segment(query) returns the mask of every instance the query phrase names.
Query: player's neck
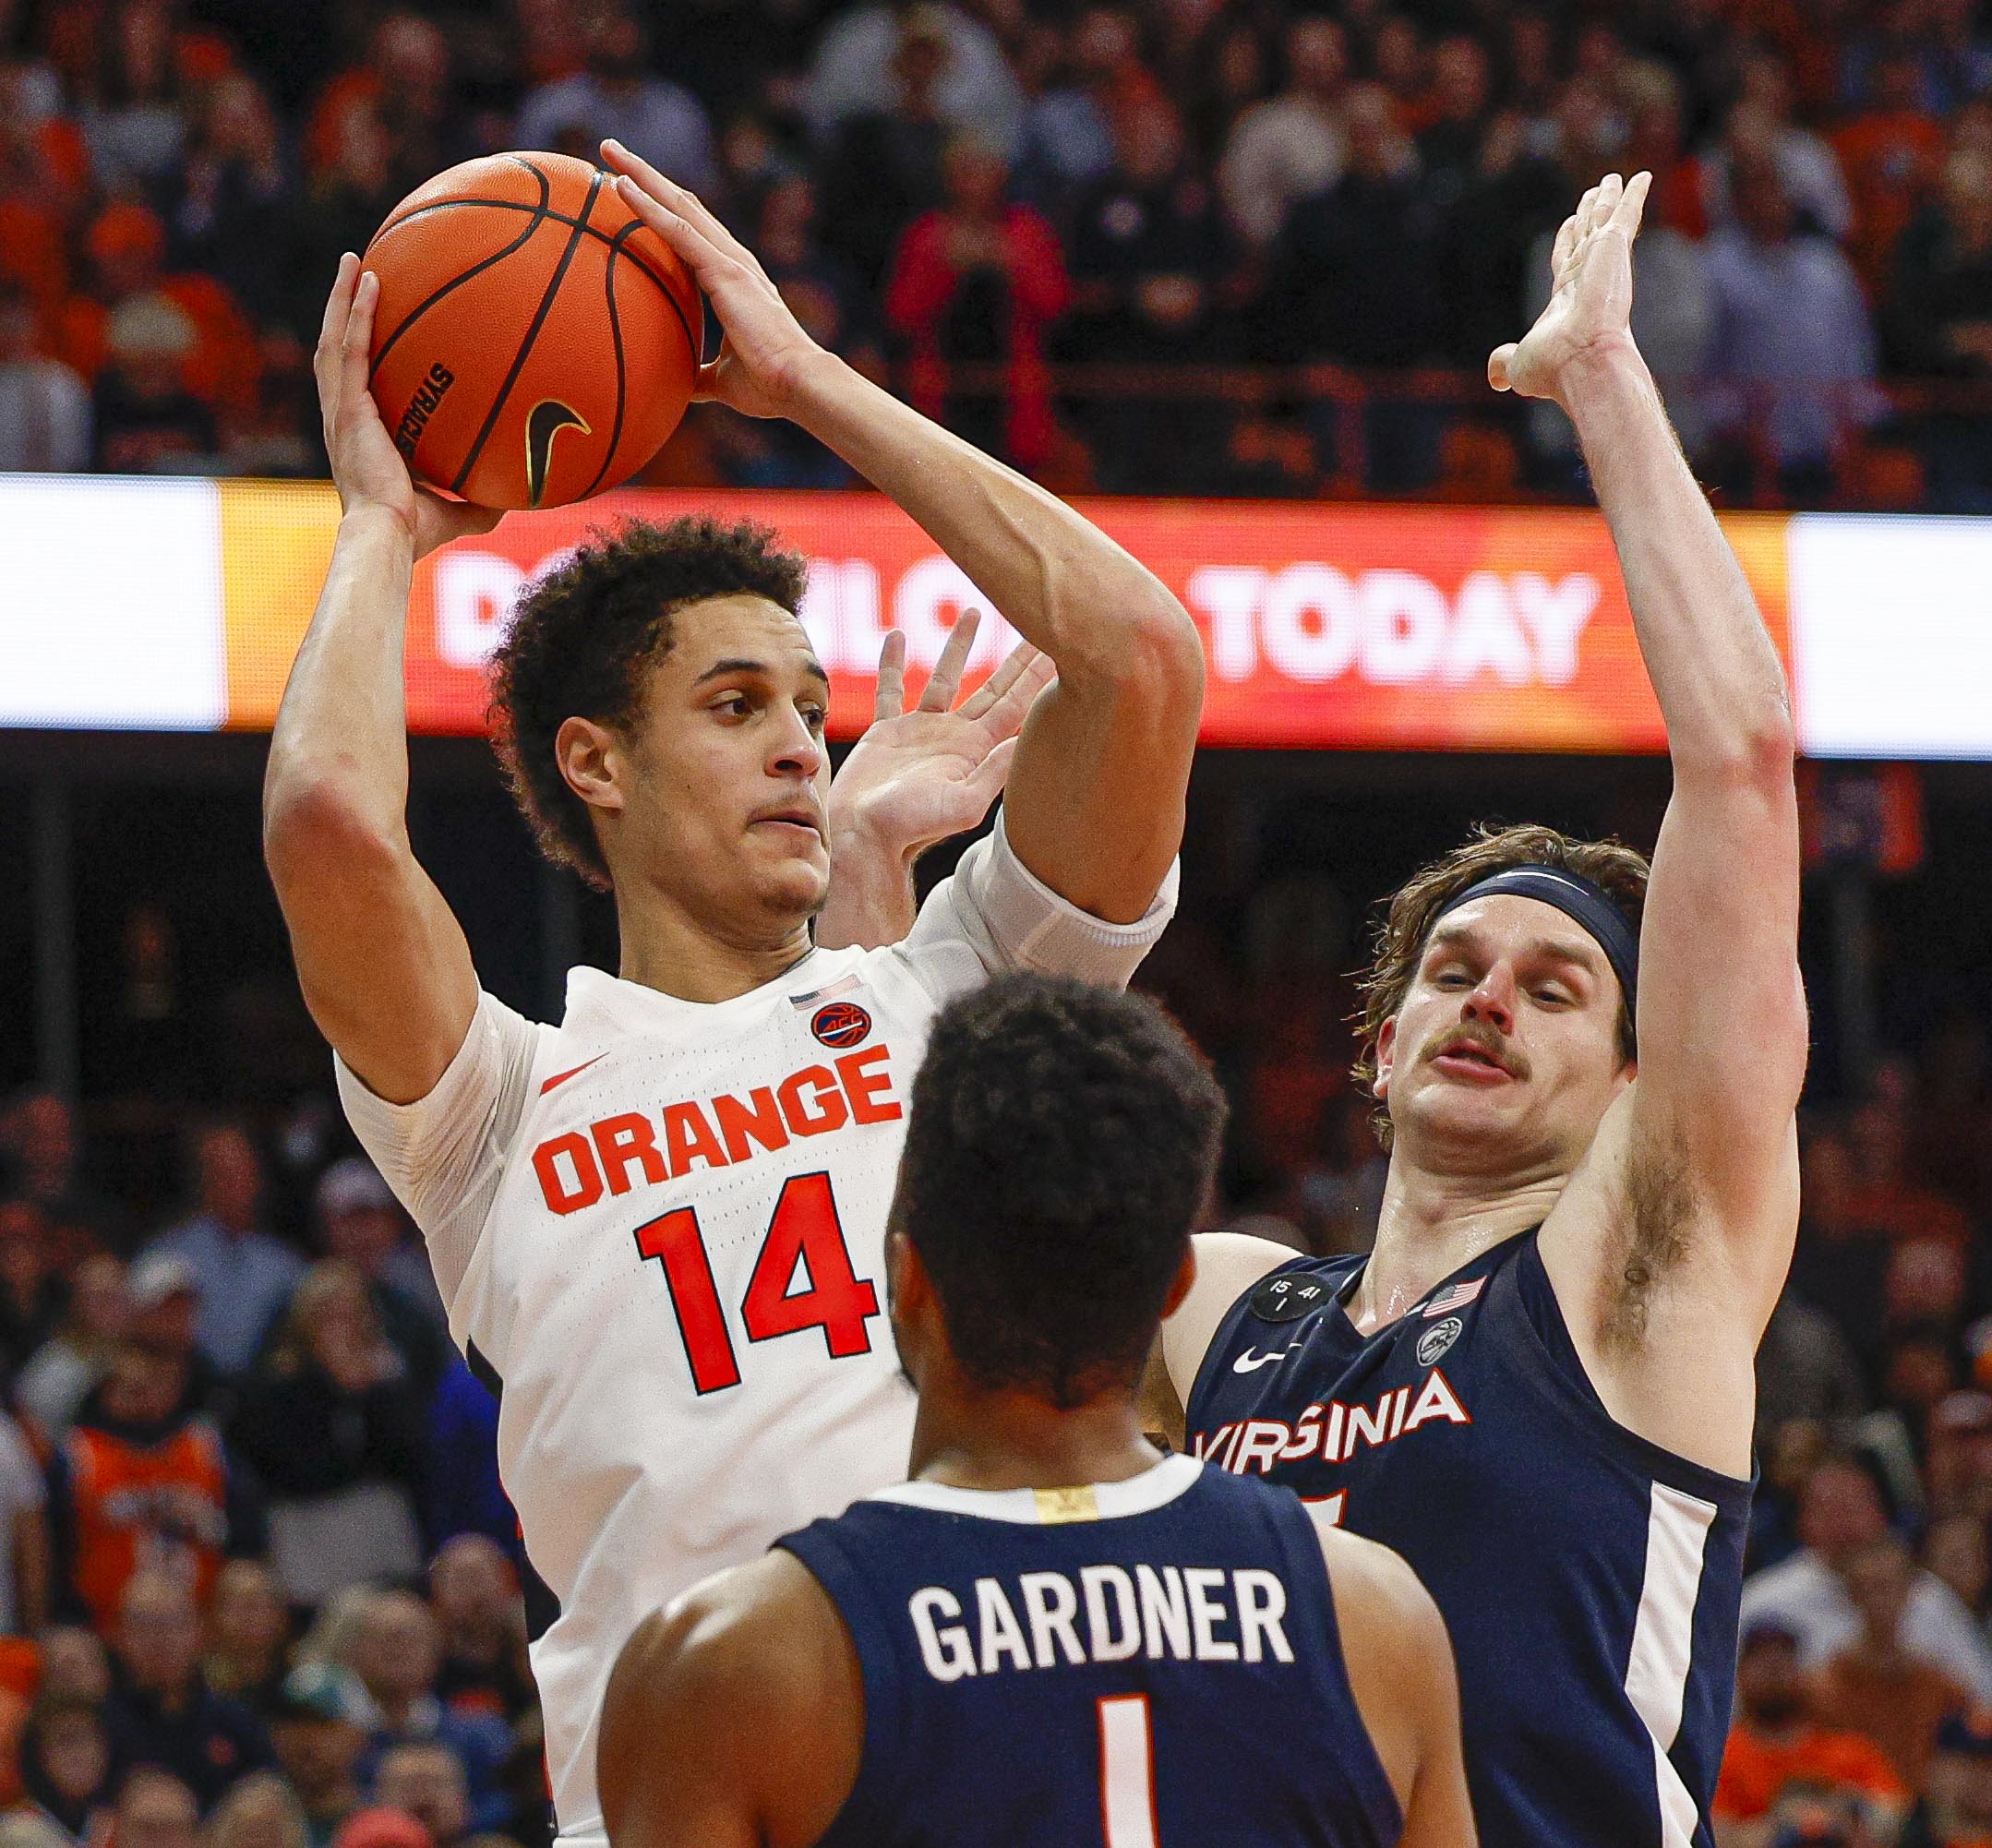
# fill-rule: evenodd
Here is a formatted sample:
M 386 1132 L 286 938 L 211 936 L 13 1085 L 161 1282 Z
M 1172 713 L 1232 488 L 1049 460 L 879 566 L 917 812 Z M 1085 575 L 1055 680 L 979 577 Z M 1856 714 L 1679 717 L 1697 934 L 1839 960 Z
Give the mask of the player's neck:
M 620 937 L 619 978 L 689 1002 L 713 1003 L 728 1001 L 775 979 L 809 954 L 812 946 L 807 918 L 772 924 L 764 930 L 718 929 L 651 894 L 649 904 L 617 905 Z
M 1365 1334 L 1397 1320 L 1446 1277 L 1484 1252 L 1543 1221 L 1568 1180 L 1562 1170 L 1503 1177 L 1451 1175 L 1423 1168 L 1401 1145 L 1392 1153 L 1374 1245 L 1349 1314 Z
M 1050 1489 L 1127 1480 L 1155 1466 L 1160 1456 L 1144 1436 L 1138 1410 L 1131 1394 L 1116 1393 L 1066 1411 L 1018 1391 L 982 1392 L 960 1384 L 923 1383 L 910 1458 L 912 1479 L 976 1490 Z

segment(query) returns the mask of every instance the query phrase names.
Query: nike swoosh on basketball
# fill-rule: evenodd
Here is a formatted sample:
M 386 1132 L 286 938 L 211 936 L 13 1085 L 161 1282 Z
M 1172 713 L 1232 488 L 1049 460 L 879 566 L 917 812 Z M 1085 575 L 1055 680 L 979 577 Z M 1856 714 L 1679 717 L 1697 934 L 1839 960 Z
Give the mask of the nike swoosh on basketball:
M 1233 1362 L 1233 1371 L 1241 1374 L 1254 1371 L 1285 1358 L 1292 1350 L 1274 1350 L 1256 1357 L 1253 1349 L 1249 1349 Z
M 530 506 L 538 507 L 544 494 L 554 438 L 562 427 L 576 426 L 584 434 L 592 434 L 591 427 L 579 413 L 558 401 L 548 399 L 534 404 L 528 416 L 526 430 L 526 462 Z

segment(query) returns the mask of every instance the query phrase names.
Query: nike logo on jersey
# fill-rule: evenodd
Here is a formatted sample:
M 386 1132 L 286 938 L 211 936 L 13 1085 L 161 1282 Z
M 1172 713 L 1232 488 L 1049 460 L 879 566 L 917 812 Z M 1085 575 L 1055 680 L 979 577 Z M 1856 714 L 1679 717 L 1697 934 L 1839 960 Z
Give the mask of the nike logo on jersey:
M 1285 1358 L 1292 1350 L 1276 1350 L 1255 1356 L 1254 1350 L 1249 1347 L 1233 1363 L 1233 1373 L 1243 1374 L 1255 1371 Z
M 596 1055 L 596 1057 L 566 1071 L 548 1076 L 539 1088 L 541 1096 L 545 1096 L 589 1068 L 604 1055 Z
M 1295 1421 L 1258 1418 L 1226 1423 L 1193 1437 L 1191 1453 L 1233 1473 L 1270 1473 L 1277 1464 L 1296 1462 L 1317 1455 L 1325 1463 L 1346 1463 L 1359 1448 L 1377 1447 L 1411 1433 L 1433 1421 L 1469 1426 L 1473 1421 L 1441 1369 L 1434 1368 L 1419 1386 L 1398 1386 L 1370 1405 L 1351 1405 L 1338 1401 L 1310 1404 Z

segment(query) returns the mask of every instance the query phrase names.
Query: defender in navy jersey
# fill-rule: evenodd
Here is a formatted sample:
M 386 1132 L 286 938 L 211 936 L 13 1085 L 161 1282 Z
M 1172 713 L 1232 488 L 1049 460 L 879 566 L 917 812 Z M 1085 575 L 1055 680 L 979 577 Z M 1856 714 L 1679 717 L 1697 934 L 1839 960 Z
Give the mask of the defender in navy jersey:
M 1613 177 L 1589 193 L 1556 241 L 1554 298 L 1527 339 L 1493 355 L 1494 384 L 1558 402 L 1576 423 L 1619 554 L 1640 648 L 1667 726 L 1675 785 L 1653 858 L 1533 827 L 1488 832 L 1416 877 L 1393 898 L 1366 992 L 1364 1075 L 1382 1105 L 1390 1167 L 1374 1246 L 1367 1258 L 1297 1263 L 1284 1246 L 1237 1237 L 1199 1240 L 1200 1281 L 1164 1331 L 1165 1382 L 1186 1400 L 1189 1447 L 1229 1470 L 1291 1486 L 1321 1511 L 1399 1550 L 1440 1604 L 1458 1662 L 1469 1774 L 1482 1841 L 1494 1848 L 1679 1848 L 1710 1842 L 1708 1815 L 1730 1709 L 1754 1407 L 1753 1355 L 1789 1266 L 1797 1216 L 1796 1109 L 1807 1027 L 1795 957 L 1800 856 L 1783 671 L 1735 563 L 1681 456 L 1629 332 L 1630 249 L 1649 181 Z
M 786 1537 L 763 1561 L 709 1579 L 637 1633 L 615 1673 L 604 1714 L 598 1773 L 612 1848 L 1472 1848 L 1453 1675 L 1438 1612 L 1399 1559 L 1319 1519 L 1290 1494 L 1150 1447 L 1141 1436 L 1135 1386 L 1161 1313 L 1191 1282 L 1189 1230 L 1210 1182 L 1225 1110 L 1214 1081 L 1177 1030 L 1151 1004 L 1068 980 L 1013 975 L 942 1013 L 914 1089 L 890 1246 L 894 1338 L 920 1396 L 912 1480 Z

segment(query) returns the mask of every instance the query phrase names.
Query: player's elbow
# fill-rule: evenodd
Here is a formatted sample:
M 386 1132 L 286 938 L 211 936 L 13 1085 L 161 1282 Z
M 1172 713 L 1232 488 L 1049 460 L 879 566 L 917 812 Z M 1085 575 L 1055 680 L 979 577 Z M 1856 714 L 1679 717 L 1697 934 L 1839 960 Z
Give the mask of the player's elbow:
M 294 773 L 270 775 L 265 785 L 262 835 L 265 862 L 280 899 L 330 877 L 347 883 L 371 868 L 384 870 L 399 864 L 409 854 L 405 832 L 398 818 L 389 822 L 338 775 Z
M 1717 740 L 1706 741 L 1691 752 L 1674 751 L 1676 778 L 1694 778 L 1732 788 L 1785 792 L 1792 787 L 1797 746 L 1795 729 L 1788 703 L 1782 699 L 1768 699 L 1740 723 L 1731 726 Z
M 1137 698 L 1158 711 L 1201 713 L 1206 666 L 1200 634 L 1186 610 L 1162 585 L 1152 581 L 1142 594 L 1122 603 L 1110 620 L 1101 620 L 1099 605 L 1068 627 L 1069 643 L 1062 638 L 1054 656 L 1062 680 L 1071 687 L 1084 680 L 1112 687 L 1118 696 Z

